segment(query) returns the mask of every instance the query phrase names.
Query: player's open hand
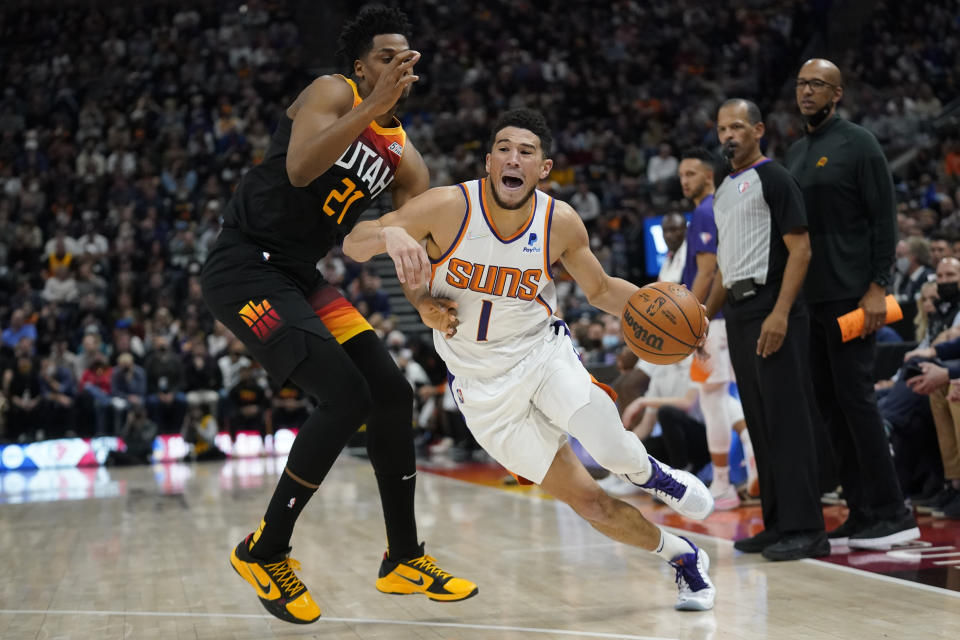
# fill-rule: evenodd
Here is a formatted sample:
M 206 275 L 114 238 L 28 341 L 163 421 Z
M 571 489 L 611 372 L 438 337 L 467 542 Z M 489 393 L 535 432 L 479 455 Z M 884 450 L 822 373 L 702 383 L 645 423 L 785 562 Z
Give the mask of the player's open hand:
M 418 51 L 406 50 L 397 53 L 380 75 L 375 86 L 365 100 L 375 106 L 377 115 L 382 115 L 390 112 L 408 87 L 418 80 L 419 76 L 413 74 L 413 67 L 422 55 Z
M 447 298 L 437 298 L 425 295 L 417 304 L 417 309 L 424 324 L 430 328 L 442 332 L 446 338 L 451 338 L 456 334 L 459 321 L 457 317 L 457 303 Z
M 775 353 L 781 348 L 787 331 L 788 321 L 786 314 L 772 312 L 764 321 L 761 326 L 761 332 L 757 344 L 756 354 L 764 358 Z
M 383 230 L 386 252 L 393 259 L 399 282 L 413 288 L 421 286 L 428 282 L 431 274 L 431 265 L 425 248 L 403 229 L 399 227 L 385 226 Z

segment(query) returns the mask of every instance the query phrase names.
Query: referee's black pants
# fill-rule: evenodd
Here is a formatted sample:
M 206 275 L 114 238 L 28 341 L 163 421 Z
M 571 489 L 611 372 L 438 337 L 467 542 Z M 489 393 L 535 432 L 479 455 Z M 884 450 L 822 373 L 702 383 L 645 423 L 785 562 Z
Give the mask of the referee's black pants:
M 817 479 L 817 457 L 811 422 L 809 396 L 812 392 L 808 372 L 808 353 L 809 318 L 802 302 L 796 302 L 789 316 L 787 333 L 780 350 L 764 359 L 756 354 L 762 323 L 774 306 L 779 289 L 775 284 L 759 287 L 756 295 L 738 303 L 728 298 L 723 310 L 727 326 L 729 349 L 747 426 L 753 445 L 757 464 L 765 529 L 785 534 L 824 530 L 824 526 Z
M 866 523 L 897 518 L 907 511 L 898 481 L 875 397 L 873 374 L 876 346 L 875 334 L 842 343 L 836 319 L 841 315 L 857 308 L 859 299 L 852 299 L 811 304 L 810 363 L 817 405 L 831 440 L 840 482 L 852 517 Z

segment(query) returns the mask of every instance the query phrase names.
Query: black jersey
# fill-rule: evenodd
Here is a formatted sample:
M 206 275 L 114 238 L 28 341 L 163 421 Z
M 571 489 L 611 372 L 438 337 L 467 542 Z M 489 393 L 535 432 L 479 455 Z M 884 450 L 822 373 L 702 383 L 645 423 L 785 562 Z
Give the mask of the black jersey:
M 284 115 L 274 133 L 263 161 L 244 176 L 224 212 L 224 227 L 238 229 L 265 252 L 265 260 L 274 252 L 287 260 L 313 265 L 329 251 L 353 227 L 360 215 L 393 181 L 405 148 L 406 135 L 398 120 L 395 127 L 385 128 L 372 121 L 331 167 L 305 187 L 293 187 L 286 172 L 286 157 L 293 121 Z M 355 83 L 346 77 L 338 76 L 350 85 L 354 94 L 354 108 L 362 102 Z

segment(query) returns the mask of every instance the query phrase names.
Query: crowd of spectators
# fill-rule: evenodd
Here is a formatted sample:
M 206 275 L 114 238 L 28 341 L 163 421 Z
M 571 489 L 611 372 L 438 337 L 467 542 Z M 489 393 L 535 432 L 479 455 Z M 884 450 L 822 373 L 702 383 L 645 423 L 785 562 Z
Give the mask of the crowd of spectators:
M 223 327 L 214 323 L 201 298 L 198 274 L 219 229 L 219 215 L 242 174 L 263 156 L 280 113 L 309 81 L 292 2 L 152 1 L 115 5 L 79 2 L 54 11 L 21 3 L 0 8 L 0 303 L 3 441 L 67 435 L 121 434 L 144 415 L 163 433 L 210 430 L 209 416 L 230 428 L 297 423 L 308 401 L 298 390 L 267 380 Z M 591 232 L 591 244 L 609 273 L 644 282 L 643 218 L 686 209 L 675 176 L 679 151 L 691 145 L 715 146 L 714 118 L 718 104 L 731 95 L 756 99 L 766 113 L 766 152 L 779 157 L 802 131 L 793 100 L 793 78 L 807 43 L 822 26 L 830 3 L 777 0 L 732 2 L 708 9 L 695 0 L 597 3 L 553 0 L 476 4 L 421 0 L 405 7 L 415 27 L 410 43 L 423 53 L 417 85 L 405 106 L 404 126 L 429 166 L 434 185 L 482 176 L 489 123 L 501 110 L 522 105 L 542 109 L 555 131 L 554 170 L 540 187 L 574 203 Z M 843 114 L 875 131 L 893 159 L 908 151 L 896 174 L 901 238 L 921 240 L 940 232 L 951 254 L 960 247 L 951 234 L 960 232 L 960 139 L 940 134 L 933 124 L 944 106 L 957 97 L 960 24 L 950 0 L 932 0 L 909 15 L 905 4 L 877 3 L 855 46 L 841 62 L 847 91 Z M 334 252 L 317 265 L 394 345 L 405 366 L 415 361 L 422 403 L 435 399 L 433 412 L 419 413 L 421 423 L 462 434 L 442 403 L 443 368 L 428 345 L 393 330 L 391 302 L 375 275 Z M 595 312 L 561 272 L 557 275 L 565 313 L 588 365 L 611 365 L 621 344 L 618 320 Z

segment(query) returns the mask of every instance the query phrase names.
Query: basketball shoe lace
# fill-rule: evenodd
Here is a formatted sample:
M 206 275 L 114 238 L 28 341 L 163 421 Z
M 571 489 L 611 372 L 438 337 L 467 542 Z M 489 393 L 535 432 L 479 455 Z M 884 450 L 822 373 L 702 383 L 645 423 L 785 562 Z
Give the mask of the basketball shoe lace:
M 658 464 L 653 463 L 651 477 L 644 483 L 636 486 L 652 490 L 657 494 L 663 494 L 678 500 L 682 498 L 687 490 L 687 486 L 679 481 L 672 475 L 663 471 Z
M 707 587 L 706 583 L 700 573 L 697 562 L 697 557 L 696 552 L 689 554 L 685 554 L 676 558 L 669 563 L 672 567 L 676 569 L 676 576 L 675 580 L 678 587 L 679 593 L 683 596 L 699 591 Z
M 289 557 L 277 562 L 261 565 L 268 571 L 270 576 L 287 595 L 289 598 L 293 598 L 306 589 L 306 588 L 295 574 L 293 570 L 301 570 L 301 564 L 296 560 Z
M 452 577 L 452 575 L 436 566 L 434 558 L 428 555 L 425 555 L 408 562 L 409 565 L 437 579 L 442 580 Z

